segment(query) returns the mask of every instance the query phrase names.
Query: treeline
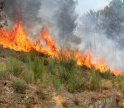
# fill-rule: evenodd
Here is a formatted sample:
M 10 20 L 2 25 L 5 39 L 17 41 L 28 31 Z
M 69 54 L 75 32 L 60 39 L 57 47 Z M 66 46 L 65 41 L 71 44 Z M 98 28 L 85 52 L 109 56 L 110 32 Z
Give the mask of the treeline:
M 117 44 L 118 44 L 122 47 L 124 45 L 123 41 L 124 43 L 124 1 L 122 0 L 112 0 L 109 4 L 109 5 L 104 8 L 104 9 L 96 11 L 91 10 L 87 13 L 83 15 L 81 19 L 81 23 L 79 29 L 82 34 L 87 35 L 90 33 L 94 34 L 97 33 L 104 34 L 109 38 L 117 42 Z

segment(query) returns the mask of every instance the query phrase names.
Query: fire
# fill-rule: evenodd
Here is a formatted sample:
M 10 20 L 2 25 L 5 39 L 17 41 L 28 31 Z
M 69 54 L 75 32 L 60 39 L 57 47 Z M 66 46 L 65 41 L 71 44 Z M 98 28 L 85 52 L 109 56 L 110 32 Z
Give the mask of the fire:
M 29 40 L 27 35 L 26 34 L 26 30 L 23 28 L 22 23 L 19 19 L 16 24 L 13 27 L 11 32 L 5 29 L 1 29 L 0 32 L 0 45 L 1 45 L 5 48 L 9 48 L 15 50 L 15 51 L 30 52 L 32 50 L 34 50 L 41 53 L 45 54 L 49 56 L 57 57 L 58 59 L 59 51 L 55 43 L 50 37 L 50 35 L 47 28 L 45 27 L 42 28 L 40 36 L 34 39 L 33 38 L 33 42 Z M 73 51 L 73 57 L 76 61 L 78 66 L 85 66 L 90 69 L 94 68 L 96 70 L 101 71 L 99 72 L 104 73 L 108 70 L 109 70 L 116 76 L 122 75 L 120 74 L 122 73 L 118 71 L 113 68 L 107 66 L 103 59 L 94 59 L 91 53 L 87 51 L 83 52 L 82 54 L 75 51 L 74 53 Z M 72 57 L 72 51 L 67 51 L 63 50 L 62 53 L 64 55 L 67 57 Z M 43 40 L 45 44 L 45 48 L 42 44 L 42 42 Z
M 43 28 L 41 31 L 41 36 L 33 40 L 37 43 L 36 44 L 32 42 L 29 40 L 27 35 L 26 34 L 26 30 L 22 27 L 22 23 L 19 19 L 16 24 L 13 27 L 12 31 L 10 33 L 9 31 L 5 29 L 1 29 L 0 32 L 0 45 L 1 45 L 5 48 L 9 48 L 14 50 L 17 51 L 30 52 L 31 50 L 35 50 L 42 53 L 49 55 L 55 55 L 53 54 L 57 52 L 57 48 L 54 42 L 49 36 L 49 34 L 47 28 Z M 49 48 L 47 50 L 42 47 L 40 43 L 43 38 L 45 42 L 47 47 Z

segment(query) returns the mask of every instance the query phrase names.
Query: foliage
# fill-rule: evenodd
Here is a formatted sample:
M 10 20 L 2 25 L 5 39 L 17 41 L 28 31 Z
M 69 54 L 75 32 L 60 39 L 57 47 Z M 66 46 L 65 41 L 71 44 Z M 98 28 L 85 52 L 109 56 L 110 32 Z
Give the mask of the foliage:
M 1 62 L 0 65 L 0 78 L 2 78 L 6 72 L 6 64 L 3 62 Z
M 80 67 L 76 66 L 76 62 L 71 58 L 67 58 L 61 57 L 60 60 L 56 60 L 56 58 L 54 58 L 50 60 L 49 61 L 48 65 L 49 71 L 50 71 L 52 75 L 52 79 L 54 83 L 54 86 L 58 87 L 56 88 L 61 87 L 59 88 L 63 87 L 60 85 L 64 85 L 64 87 L 66 87 L 69 91 L 73 92 L 80 89 L 82 85 L 82 70 L 81 72 Z
M 24 66 L 23 68 L 23 63 L 19 60 L 14 57 L 13 58 L 12 56 L 8 58 L 7 66 L 7 70 L 13 74 L 14 76 L 18 76 L 21 75 L 22 71 L 23 73 Z
M 115 77 L 108 71 L 104 74 L 102 74 L 99 72 L 85 67 L 81 67 L 77 66 L 76 62 L 72 57 L 74 56 L 66 56 L 61 54 L 59 55 L 59 59 L 55 58 L 50 58 L 42 57 L 33 53 L 27 53 L 27 55 L 25 55 L 23 59 L 19 57 L 18 59 L 14 57 L 9 57 L 6 65 L 3 63 L 0 64 L 2 66 L 0 70 L 0 77 L 2 77 L 4 76 L 4 72 L 9 72 L 21 79 L 26 81 L 28 83 L 34 83 L 38 85 L 42 88 L 42 87 L 51 86 L 55 88 L 57 90 L 65 89 L 69 91 L 70 92 L 74 92 L 84 90 L 94 90 L 111 89 L 112 87 L 122 90 L 124 93 L 124 78 L 123 76 Z M 23 92 L 24 88 L 22 83 L 17 81 L 18 82 L 14 82 L 14 87 L 17 92 Z
M 27 87 L 24 83 L 25 82 L 19 81 L 15 81 L 13 85 L 14 90 L 18 93 L 23 93 L 21 94 L 25 93 L 25 91 Z
M 124 76 L 119 76 L 113 79 L 113 84 L 115 88 L 121 90 L 124 94 Z
M 26 68 L 24 72 L 24 74 L 23 79 L 28 83 L 33 83 L 34 79 L 34 74 L 32 70 Z
M 91 90 L 100 90 L 101 88 L 101 78 L 98 72 L 94 71 L 91 71 L 90 79 L 90 83 L 89 88 Z
M 111 70 L 107 71 L 103 74 L 101 74 L 101 77 L 107 80 L 111 80 L 114 79 L 114 75 L 109 71 Z

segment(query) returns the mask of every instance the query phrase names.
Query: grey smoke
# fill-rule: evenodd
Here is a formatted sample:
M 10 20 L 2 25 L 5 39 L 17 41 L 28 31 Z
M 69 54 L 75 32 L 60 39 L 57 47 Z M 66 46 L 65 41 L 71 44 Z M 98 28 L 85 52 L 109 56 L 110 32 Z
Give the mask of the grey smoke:
M 124 56 L 123 58 L 124 52 L 124 47 L 119 48 L 121 47 L 117 41 L 107 37 L 105 33 L 103 32 L 105 31 L 96 31 L 94 28 L 90 30 L 88 29 L 89 32 L 88 33 L 84 33 L 82 30 L 82 25 L 81 27 L 79 26 L 76 31 L 75 34 L 81 37 L 82 41 L 78 48 L 79 48 L 80 53 L 81 52 L 85 50 L 89 50 L 92 54 L 94 58 L 94 59 L 103 58 L 106 64 L 109 66 L 119 70 L 123 72 L 124 70 Z M 94 23 L 90 20 L 91 21 L 90 24 Z M 79 25 L 81 24 L 79 21 Z M 93 26 L 95 26 L 94 24 Z
M 57 42 L 60 47 L 61 45 L 59 44 L 63 42 L 63 40 L 71 40 L 71 39 L 70 37 L 73 36 L 73 32 L 76 26 L 75 21 L 76 17 L 75 10 L 75 2 L 72 0 L 34 0 L 6 0 L 5 12 L 7 16 L 8 20 L 8 22 L 10 26 L 14 24 L 17 18 L 21 19 L 23 23 L 23 24 L 27 30 L 28 34 L 29 35 L 35 37 L 33 36 L 38 36 L 42 27 L 44 26 L 48 27 L 50 33 L 52 38 Z M 68 14 L 65 16 L 70 16 L 65 19 L 62 19 L 63 14 Z M 66 29 L 65 30 L 64 35 L 63 37 L 63 32 L 62 28 Z M 63 22 L 64 20 L 64 24 Z
M 23 24 L 28 31 L 28 35 L 33 36 L 38 36 L 42 27 L 47 26 L 50 32 L 52 38 L 57 42 L 60 48 L 63 43 L 64 47 L 79 50 L 79 51 L 86 50 L 90 50 L 96 58 L 103 58 L 108 65 L 116 68 L 120 70 L 124 70 L 124 58 L 123 56 L 124 52 L 124 48 L 122 49 L 121 49 L 116 41 L 109 38 L 108 38 L 104 32 L 104 30 L 95 32 L 94 31 L 91 26 L 97 27 L 98 26 L 94 25 L 93 21 L 86 18 L 85 20 L 87 20 L 89 25 L 88 29 L 87 27 L 88 33 L 88 34 L 82 31 L 82 24 L 80 28 L 80 22 L 78 22 L 77 30 L 75 32 L 76 25 L 75 21 L 76 17 L 76 13 L 73 13 L 75 9 L 75 5 L 72 5 L 72 7 L 67 5 L 66 7 L 65 3 L 71 4 L 70 2 L 74 1 L 72 0 L 6 0 L 6 3 L 5 12 L 7 16 L 8 20 L 8 22 L 10 26 L 14 24 L 16 20 L 16 18 L 20 18 L 23 22 Z M 69 12 L 65 14 L 71 14 L 71 16 L 65 20 L 63 19 L 62 21 L 62 18 L 67 18 L 62 16 L 65 15 L 64 11 L 68 11 Z M 69 29 L 67 29 L 63 28 L 63 25 Z

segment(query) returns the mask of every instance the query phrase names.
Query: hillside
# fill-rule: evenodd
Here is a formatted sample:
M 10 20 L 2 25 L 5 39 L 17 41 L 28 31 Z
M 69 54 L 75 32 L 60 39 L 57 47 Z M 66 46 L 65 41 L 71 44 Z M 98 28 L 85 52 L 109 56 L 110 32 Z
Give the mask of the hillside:
M 65 60 L 62 56 L 62 60 L 56 60 L 58 59 L 48 57 L 44 55 L 33 51 L 28 53 L 18 52 L 8 49 L 2 48 L 1 46 L 0 51 L 0 87 L 0 107 L 3 108 L 102 108 L 100 107 L 107 108 L 123 108 L 124 106 L 124 94 L 123 96 L 124 88 L 124 77 L 122 76 L 115 77 L 111 73 L 107 72 L 106 74 L 102 74 L 94 70 L 90 70 L 85 67 L 79 67 L 75 65 L 75 61 L 72 59 Z

